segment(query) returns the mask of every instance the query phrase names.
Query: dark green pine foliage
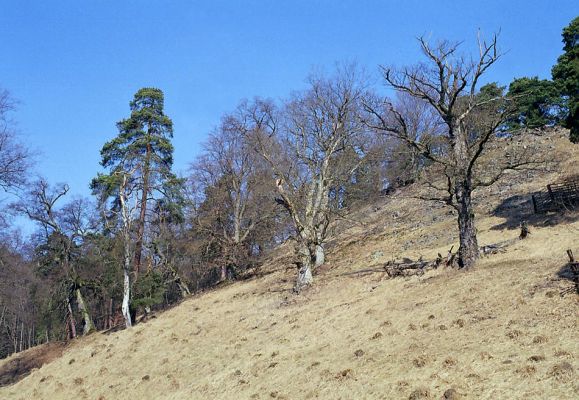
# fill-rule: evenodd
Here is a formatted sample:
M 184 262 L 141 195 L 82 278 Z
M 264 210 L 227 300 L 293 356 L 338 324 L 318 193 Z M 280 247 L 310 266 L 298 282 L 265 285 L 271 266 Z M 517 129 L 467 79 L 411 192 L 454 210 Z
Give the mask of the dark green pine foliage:
M 518 127 L 536 128 L 560 123 L 565 106 L 564 102 L 556 85 L 553 81 L 547 80 L 541 80 L 537 77 L 524 77 L 515 79 L 511 82 L 507 96 L 513 101 L 515 108 L 514 116 L 508 120 L 508 124 L 511 128 Z
M 149 202 L 163 203 L 165 208 L 170 206 L 175 213 L 182 201 L 181 190 L 182 180 L 178 179 L 171 171 L 173 160 L 173 146 L 170 141 L 173 136 L 173 125 L 171 120 L 164 112 L 164 96 L 161 90 L 154 88 L 143 88 L 138 91 L 130 103 L 131 116 L 117 123 L 119 135 L 104 145 L 101 151 L 101 164 L 109 173 L 100 174 L 91 182 L 91 188 L 103 204 L 112 199 L 110 205 L 113 210 L 118 206 L 117 194 L 119 185 L 119 179 L 124 175 L 129 175 L 129 191 L 138 197 L 139 208 L 136 223 L 136 239 L 134 261 L 135 277 L 138 273 L 140 268 L 147 223 L 151 219 L 149 215 L 158 205 Z
M 579 17 L 576 17 L 563 31 L 562 35 L 564 47 L 563 48 L 564 52 L 558 59 L 557 64 L 553 67 L 552 72 L 553 80 L 557 85 L 562 94 L 567 98 L 568 113 L 564 123 L 570 130 L 570 140 L 575 143 L 579 143 Z

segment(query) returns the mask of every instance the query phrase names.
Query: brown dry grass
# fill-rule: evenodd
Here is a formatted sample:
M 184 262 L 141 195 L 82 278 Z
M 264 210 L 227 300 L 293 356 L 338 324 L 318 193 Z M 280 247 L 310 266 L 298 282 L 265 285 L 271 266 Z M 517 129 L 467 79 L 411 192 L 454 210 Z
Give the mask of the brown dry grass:
M 510 247 L 507 252 L 482 259 L 475 269 L 466 273 L 442 268 L 419 277 L 388 279 L 381 273 L 354 273 L 395 257 L 434 257 L 437 252 L 444 253 L 456 241 L 453 216 L 444 209 L 425 204 L 401 194 L 361 212 L 359 222 L 340 234 L 314 287 L 299 296 L 291 294 L 294 270 L 286 268 L 283 248 L 268 263 L 268 274 L 261 278 L 237 283 L 196 297 L 130 330 L 107 335 L 96 334 L 71 344 L 62 357 L 36 371 L 16 385 L 0 389 L 1 399 L 399 399 L 417 398 L 526 399 L 575 399 L 579 397 L 577 380 L 578 328 L 577 295 L 559 296 L 559 291 L 572 283 L 558 275 L 566 262 L 565 248 L 578 249 L 579 219 L 577 214 L 533 220 L 531 237 Z M 480 193 L 478 226 L 481 244 L 493 243 L 518 236 L 518 229 L 505 225 L 505 218 L 490 213 L 503 198 L 536 190 L 557 177 L 554 172 L 529 179 L 517 179 L 516 184 Z M 549 139 L 564 161 L 557 170 L 573 170 L 579 163 L 579 151 L 561 138 Z

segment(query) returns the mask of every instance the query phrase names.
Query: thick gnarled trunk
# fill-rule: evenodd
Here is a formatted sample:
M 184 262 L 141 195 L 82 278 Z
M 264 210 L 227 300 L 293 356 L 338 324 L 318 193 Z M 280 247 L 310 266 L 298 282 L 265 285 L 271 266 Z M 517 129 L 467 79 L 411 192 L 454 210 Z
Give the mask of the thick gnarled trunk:
M 475 217 L 472 202 L 472 190 L 468 181 L 464 182 L 460 182 L 457 186 L 457 201 L 459 236 L 460 245 L 458 253 L 458 259 L 459 267 L 468 269 L 474 265 L 479 257 L 479 251 L 475 221 Z
M 297 249 L 299 260 L 297 264 L 298 269 L 298 273 L 294 290 L 299 293 L 303 289 L 309 286 L 313 283 L 313 272 L 316 263 L 315 256 L 315 245 L 309 245 L 307 241 L 303 241 L 298 245 Z

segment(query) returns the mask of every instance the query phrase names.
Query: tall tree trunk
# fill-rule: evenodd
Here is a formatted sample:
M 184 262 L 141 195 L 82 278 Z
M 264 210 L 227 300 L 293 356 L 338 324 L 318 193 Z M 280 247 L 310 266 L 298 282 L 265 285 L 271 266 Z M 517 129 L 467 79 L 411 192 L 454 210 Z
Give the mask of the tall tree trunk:
M 142 251 L 144 241 L 145 223 L 147 208 L 147 203 L 149 192 L 150 165 L 151 151 L 152 151 L 150 143 L 148 143 L 146 149 L 145 159 L 142 172 L 143 176 L 143 182 L 142 195 L 140 203 L 140 211 L 137 229 L 137 237 L 135 245 L 134 262 L 134 278 L 137 279 L 141 267 Z
M 75 321 L 73 312 L 72 307 L 70 302 L 70 298 L 67 298 L 67 302 L 68 320 L 69 325 L 70 339 L 72 339 L 76 338 L 76 321 Z
M 12 329 L 12 339 L 13 349 L 13 353 L 16 353 L 18 350 L 18 337 L 17 333 L 18 323 L 18 318 L 16 314 L 14 316 L 14 321 Z
M 6 310 L 6 308 L 8 307 L 4 306 L 2 312 L 2 314 L 0 316 L 0 331 L 1 331 L 3 320 L 4 322 L 4 318 Z
M 22 352 L 23 350 L 24 332 L 24 323 L 22 320 L 21 325 L 20 338 L 20 342 L 19 351 Z
M 130 244 L 131 224 L 131 217 L 129 207 L 127 203 L 126 184 L 127 186 L 127 176 L 124 175 L 119 188 L 119 200 L 121 204 L 122 228 L 122 233 L 124 253 L 123 266 L 124 283 L 123 286 L 123 297 L 121 310 L 125 320 L 126 327 L 131 327 L 132 323 L 130 309 L 130 291 L 131 254 Z
M 86 335 L 91 332 L 96 330 L 94 323 L 91 317 L 87 306 L 81 293 L 80 288 L 76 288 L 76 292 L 78 307 L 80 312 L 83 317 L 84 322 L 83 335 Z
M 465 182 L 460 182 L 457 188 L 458 218 L 459 233 L 460 247 L 458 253 L 458 259 L 459 267 L 468 269 L 473 266 L 479 257 L 479 251 L 473 206 L 471 201 L 472 195 L 472 190 L 467 179 Z

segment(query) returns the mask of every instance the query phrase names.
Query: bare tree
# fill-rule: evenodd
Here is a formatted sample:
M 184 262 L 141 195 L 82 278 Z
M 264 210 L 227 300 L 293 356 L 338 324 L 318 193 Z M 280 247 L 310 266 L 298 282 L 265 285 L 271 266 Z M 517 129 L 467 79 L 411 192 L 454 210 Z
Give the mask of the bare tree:
M 387 187 L 391 189 L 408 185 L 418 180 L 422 171 L 431 163 L 423 156 L 417 148 L 409 144 L 407 140 L 400 139 L 394 135 L 381 135 L 386 141 L 384 154 L 386 158 L 387 166 L 385 172 Z M 426 101 L 409 95 L 403 92 L 397 92 L 395 100 L 396 111 L 404 116 L 405 125 L 411 141 L 424 143 L 428 141 L 433 146 L 433 140 L 444 133 L 444 125 L 438 115 Z
M 226 115 L 221 124 L 209 137 L 208 141 L 204 144 L 204 151 L 192 166 L 192 179 L 197 191 L 195 218 L 196 228 L 202 231 L 218 245 L 220 254 L 217 258 L 221 271 L 221 280 L 226 280 L 228 268 L 242 268 L 260 254 L 260 243 L 272 240 L 267 229 L 276 215 L 275 204 L 272 200 L 276 191 L 269 178 L 269 169 L 253 148 L 246 134 L 247 128 L 244 111 L 248 105 L 244 102 L 236 112 Z
M 19 202 L 12 204 L 12 208 L 16 212 L 26 216 L 32 221 L 38 224 L 41 230 L 42 247 L 46 249 L 49 262 L 57 261 L 56 265 L 60 270 L 58 275 L 62 276 L 59 283 L 63 287 L 65 299 L 65 306 L 68 313 L 68 321 L 73 338 L 76 333 L 71 303 L 75 300 L 84 322 L 83 334 L 88 334 L 96 329 L 82 291 L 90 283 L 82 280 L 77 265 L 78 257 L 78 250 L 82 243 L 84 237 L 95 230 L 96 224 L 89 211 L 93 208 L 84 199 L 76 199 L 61 207 L 56 204 L 70 191 L 68 185 L 62 184 L 51 187 L 45 180 L 41 179 L 31 184 L 27 192 Z
M 364 130 L 358 117 L 362 99 L 366 90 L 363 79 L 355 67 L 346 67 L 339 70 L 336 75 L 328 78 L 316 76 L 310 78 L 308 89 L 294 95 L 277 115 L 270 104 L 262 102 L 257 104 L 249 114 L 254 123 L 253 129 L 256 149 L 268 163 L 276 180 L 277 202 L 283 206 L 292 220 L 296 233 L 299 272 L 296 284 L 296 291 L 312 283 L 314 269 L 326 262 L 324 245 L 329 235 L 329 227 L 336 215 L 332 198 L 343 183 L 360 165 L 364 158 L 358 158 L 354 164 L 345 165 L 352 157 L 338 157 L 350 148 L 357 153 L 363 152 L 360 145 Z
M 6 191 L 17 188 L 21 188 L 25 182 L 30 165 L 31 155 L 15 138 L 14 125 L 10 118 L 10 112 L 14 111 L 15 103 L 8 92 L 0 89 L 0 188 Z
M 400 93 L 405 94 L 429 105 L 440 125 L 432 135 L 426 127 L 413 123 L 408 108 L 388 101 L 369 101 L 364 105 L 368 115 L 366 123 L 375 130 L 397 138 L 405 143 L 431 165 L 429 176 L 424 180 L 432 191 L 425 199 L 441 201 L 457 210 L 460 245 L 458 260 L 460 266 L 466 268 L 473 266 L 479 255 L 472 195 L 476 188 L 493 184 L 509 170 L 522 169 L 533 163 L 529 149 L 521 147 L 513 148 L 510 157 L 506 157 L 505 140 L 501 146 L 494 144 L 501 140 L 499 134 L 510 113 L 510 107 L 500 90 L 488 90 L 479 93 L 478 87 L 481 78 L 500 57 L 496 35 L 488 42 L 478 39 L 479 53 L 476 58 L 471 59 L 458 55 L 459 45 L 443 41 L 432 47 L 423 36 L 418 40 L 427 62 L 400 69 L 382 67 L 383 76 L 388 86 Z M 492 162 L 487 158 L 490 153 L 494 154 Z M 498 87 L 491 85 L 491 89 Z

